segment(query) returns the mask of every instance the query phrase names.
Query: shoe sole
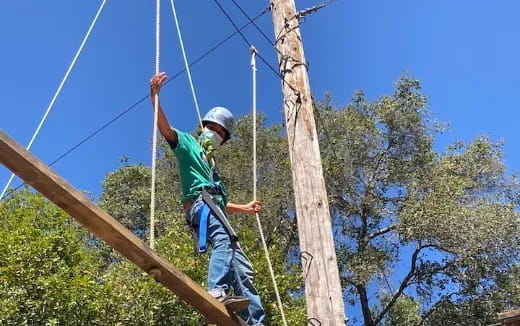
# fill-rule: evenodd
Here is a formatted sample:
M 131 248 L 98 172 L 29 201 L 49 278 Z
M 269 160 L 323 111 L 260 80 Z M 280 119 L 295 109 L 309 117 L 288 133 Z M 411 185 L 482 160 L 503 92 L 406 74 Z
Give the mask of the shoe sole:
M 250 302 L 250 300 L 246 298 L 240 298 L 226 297 L 222 302 L 225 306 L 228 311 L 235 312 L 244 310 L 249 306 Z
M 242 298 L 226 297 L 225 299 L 221 301 L 229 312 L 233 313 L 234 312 L 239 312 L 246 309 L 249 305 L 250 304 L 250 300 L 246 298 Z M 248 326 L 248 324 L 239 317 L 236 317 L 240 324 L 241 325 Z M 206 323 L 209 324 L 213 325 L 214 323 L 206 319 Z

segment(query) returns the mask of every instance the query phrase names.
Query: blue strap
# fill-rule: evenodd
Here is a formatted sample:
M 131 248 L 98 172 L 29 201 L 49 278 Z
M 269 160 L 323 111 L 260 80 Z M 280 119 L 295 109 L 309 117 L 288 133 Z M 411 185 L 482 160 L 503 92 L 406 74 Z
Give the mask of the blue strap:
M 209 207 L 205 204 L 204 204 L 199 211 L 199 236 L 198 234 L 199 242 L 199 253 L 203 253 L 207 251 L 207 240 L 208 218 L 211 211 Z

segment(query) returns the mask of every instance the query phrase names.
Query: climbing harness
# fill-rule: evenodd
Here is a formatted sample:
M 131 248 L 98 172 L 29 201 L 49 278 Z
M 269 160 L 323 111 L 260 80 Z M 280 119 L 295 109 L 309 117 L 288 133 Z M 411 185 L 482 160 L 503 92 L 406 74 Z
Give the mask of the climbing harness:
M 205 186 L 202 190 L 201 197 L 205 204 L 204 206 L 209 208 L 216 218 L 220 221 L 226 232 L 230 237 L 231 241 L 238 241 L 238 237 L 229 222 L 226 216 L 217 204 Z M 203 225 L 202 222 L 198 225 L 200 229 L 207 229 L 207 221 L 206 222 L 206 227 L 200 227 Z M 199 244 L 201 243 L 201 239 L 199 239 Z
M 225 214 L 218 206 L 207 189 L 202 189 L 201 196 L 204 204 L 200 212 L 198 242 L 198 249 L 200 253 L 206 251 L 208 217 L 211 212 L 218 218 L 230 236 L 232 241 L 237 241 L 238 238 L 228 221 Z M 255 48 L 251 44 L 251 64 L 253 75 L 253 192 L 254 201 L 256 201 L 257 188 L 256 147 L 256 56 L 258 53 Z M 174 1 L 170 0 L 171 5 L 174 17 L 181 49 L 195 106 L 201 128 L 203 127 L 202 120 L 187 58 L 177 17 Z M 267 246 L 263 232 L 259 214 L 255 213 L 256 218 L 261 238 L 276 296 L 279 309 L 282 317 L 283 325 L 287 326 L 287 322 L 285 316 L 281 300 Z M 216 166 L 208 161 L 212 170 L 211 175 L 211 181 L 213 184 L 213 170 Z M 209 158 L 213 163 L 213 157 Z

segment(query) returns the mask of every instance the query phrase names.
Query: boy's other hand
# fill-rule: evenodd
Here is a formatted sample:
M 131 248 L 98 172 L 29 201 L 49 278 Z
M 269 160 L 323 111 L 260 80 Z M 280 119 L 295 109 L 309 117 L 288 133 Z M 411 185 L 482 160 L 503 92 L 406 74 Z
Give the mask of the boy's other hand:
M 244 212 L 245 214 L 254 215 L 257 213 L 259 213 L 261 211 L 262 203 L 259 201 L 252 201 L 247 204 L 244 205 Z

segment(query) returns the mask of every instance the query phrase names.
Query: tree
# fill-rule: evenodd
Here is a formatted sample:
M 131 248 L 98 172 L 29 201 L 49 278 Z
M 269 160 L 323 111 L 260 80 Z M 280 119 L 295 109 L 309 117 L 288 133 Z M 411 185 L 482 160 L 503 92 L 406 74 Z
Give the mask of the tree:
M 403 296 L 396 300 L 395 304 L 388 310 L 388 313 L 384 320 L 383 325 L 388 326 L 412 326 L 417 325 L 421 322 L 420 311 L 420 307 L 417 301 L 411 297 Z M 392 296 L 387 296 L 384 298 L 382 298 L 382 302 L 387 305 Z
M 290 213 L 293 209 L 288 158 L 285 149 L 286 143 L 280 132 L 280 126 L 265 128 L 265 117 L 258 117 L 258 153 L 259 197 L 263 203 L 262 217 L 264 230 L 278 284 L 282 297 L 288 322 L 293 325 L 304 323 L 304 301 L 299 292 L 302 282 L 296 260 L 287 258 L 287 254 L 294 246 L 296 239 L 295 221 Z M 158 162 L 156 192 L 156 236 L 158 240 L 156 251 L 205 288 L 208 255 L 196 256 L 190 232 L 186 224 L 181 202 L 181 192 L 176 159 L 166 143 L 161 141 Z M 147 319 L 151 325 L 199 325 L 205 321 L 202 317 L 170 294 L 155 287 L 139 285 L 140 273 L 123 261 L 122 264 L 113 264 L 111 273 L 112 281 L 118 284 L 126 284 L 121 291 L 137 294 L 141 299 L 127 301 L 129 295 L 122 293 L 120 303 L 132 307 L 132 314 L 125 317 L 132 321 L 140 320 L 144 325 Z M 103 208 L 144 240 L 148 238 L 148 218 L 150 170 L 142 165 L 125 163 L 121 168 L 107 175 L 100 201 Z M 252 152 L 251 115 L 238 119 L 233 138 L 217 152 L 219 168 L 230 195 L 230 200 L 237 202 L 247 202 L 252 200 Z M 281 325 L 281 318 L 276 307 L 276 300 L 257 229 L 255 218 L 250 216 L 231 216 L 232 223 L 240 237 L 241 245 L 253 263 L 257 273 L 255 283 L 260 293 L 267 313 L 267 325 Z M 107 261 L 119 261 L 111 255 Z M 145 314 L 147 309 L 154 312 Z
M 39 195 L 24 190 L 14 194 L 11 198 L 0 203 L 0 325 L 75 325 L 98 324 L 103 320 L 105 314 L 109 313 L 100 299 L 107 289 L 100 281 L 102 277 L 100 272 L 101 260 L 94 250 L 86 246 L 84 233 L 75 222 L 55 206 Z
M 340 109 L 332 108 L 330 96 L 316 106 L 320 139 L 328 189 L 335 222 L 335 228 L 342 278 L 348 300 L 360 302 L 365 326 L 391 324 L 399 307 L 406 303 L 417 302 L 421 319 L 417 324 L 447 325 L 449 320 L 437 321 L 431 318 L 449 310 L 445 305 L 454 308 L 471 299 L 478 309 L 483 309 L 485 295 L 499 280 L 499 276 L 512 269 L 519 256 L 518 212 L 519 188 L 515 179 L 506 175 L 501 144 L 492 142 L 488 137 L 479 137 L 467 144 L 456 142 L 443 153 L 436 153 L 433 148 L 435 136 L 440 130 L 427 108 L 427 101 L 418 81 L 408 76 L 404 76 L 397 82 L 393 95 L 380 97 L 369 104 L 362 92 L 355 93 L 352 104 Z M 467 321 L 467 325 L 481 325 L 492 321 L 489 314 L 476 314 Z M 401 280 L 393 284 L 387 280 L 397 278 Z
M 345 301 L 362 307 L 363 321 L 352 320 L 351 324 L 395 326 L 485 325 L 493 323 L 495 313 L 520 306 L 520 282 L 518 212 L 520 191 L 516 177 L 506 175 L 501 143 L 494 142 L 488 137 L 479 137 L 467 143 L 456 142 L 440 153 L 434 150 L 435 137 L 444 128 L 434 120 L 418 81 L 407 75 L 397 81 L 394 93 L 369 102 L 361 91 L 355 94 L 350 105 L 335 108 L 329 95 L 315 106 L 315 110 Z M 107 246 L 87 233 L 61 211 L 40 196 L 25 190 L 0 203 L 0 324 L 13 325 L 67 324 L 72 325 L 201 325 L 203 317 Z M 259 198 L 263 201 L 262 221 L 289 325 L 305 324 L 305 315 L 297 236 L 287 146 L 281 125 L 265 127 L 265 117 L 258 117 Z M 156 251 L 204 287 L 208 255 L 194 255 L 193 245 L 180 202 L 180 187 L 175 158 L 165 143 L 161 143 L 157 170 Z M 125 160 L 120 168 L 107 174 L 99 204 L 142 239 L 147 241 L 150 172 L 148 167 Z M 233 201 L 242 202 L 252 200 L 251 115 L 239 119 L 234 137 L 218 151 L 219 168 Z M 234 215 L 231 219 L 241 239 L 241 243 L 257 271 L 256 283 L 267 309 L 268 325 L 281 324 L 254 217 Z
M 24 191 L 15 194 L 11 199 L 1 204 L 0 256 L 2 263 L 0 271 L 0 322 L 9 325 L 69 324 L 74 325 L 201 325 L 204 321 L 203 316 L 185 304 L 117 253 L 85 231 L 63 212 L 39 195 Z M 291 210 L 288 165 L 288 158 L 280 148 L 285 144 L 279 135 L 280 127 L 264 128 L 261 117 L 259 134 L 260 178 L 259 193 L 264 203 L 263 221 L 269 247 L 288 322 L 292 324 L 302 324 L 304 319 L 304 302 L 298 293 L 302 283 L 298 267 L 285 255 L 295 240 L 294 221 L 287 212 Z M 205 287 L 208 255 L 195 255 L 191 235 L 186 225 L 180 201 L 180 189 L 175 158 L 163 142 L 158 163 L 157 194 L 157 252 Z M 107 175 L 99 204 L 143 240 L 147 240 L 150 170 L 141 164 L 133 165 L 123 160 L 123 167 Z M 252 187 L 250 154 L 251 116 L 238 121 L 236 135 L 222 151 L 221 169 L 234 201 L 251 200 Z M 256 284 L 263 298 L 268 317 L 267 323 L 275 325 L 281 322 L 275 303 L 275 298 L 254 218 L 247 216 L 238 216 L 232 218 L 240 235 L 242 245 L 257 269 Z
M 0 256 L 3 263 L 0 270 L 0 322 L 10 325 L 28 324 L 115 325 L 199 325 L 205 322 L 203 316 L 174 296 L 121 256 L 85 231 L 63 212 L 39 195 L 24 191 L 1 204 L 2 234 Z M 259 148 L 261 158 L 259 164 L 260 178 L 259 193 L 264 203 L 263 220 L 272 259 L 288 322 L 292 324 L 302 324 L 304 320 L 304 301 L 299 293 L 302 282 L 298 267 L 286 255 L 295 239 L 294 219 L 290 217 L 291 208 L 288 166 L 288 158 L 280 148 L 285 145 L 279 127 L 265 128 L 260 117 Z M 156 251 L 204 287 L 206 279 L 208 255 L 195 255 L 193 243 L 180 202 L 180 189 L 175 158 L 163 142 L 158 165 L 157 192 L 157 240 Z M 141 164 L 133 165 L 124 160 L 122 168 L 107 174 L 99 204 L 143 240 L 147 240 L 150 170 Z M 250 131 L 251 117 L 245 117 L 237 123 L 237 134 L 221 152 L 221 169 L 234 201 L 252 200 Z M 267 323 L 273 325 L 281 323 L 254 217 L 238 216 L 233 218 L 244 247 L 257 271 L 256 285 L 262 296 L 267 313 Z

